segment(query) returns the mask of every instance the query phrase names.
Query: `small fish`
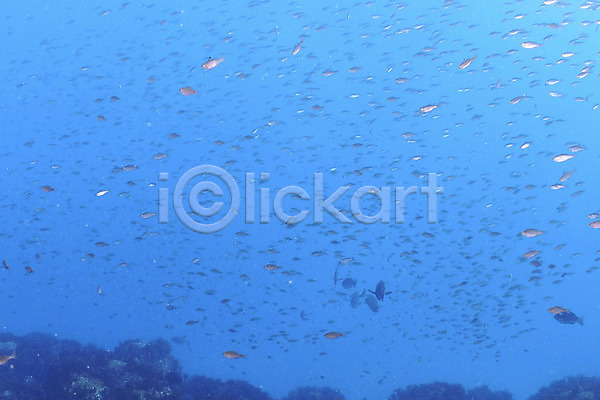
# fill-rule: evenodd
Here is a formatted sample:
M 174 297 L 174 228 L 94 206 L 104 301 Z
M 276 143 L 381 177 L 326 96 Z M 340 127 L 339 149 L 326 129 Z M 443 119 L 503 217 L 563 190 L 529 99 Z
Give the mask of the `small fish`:
M 579 317 L 577 317 L 574 313 L 569 311 L 564 311 L 566 312 L 562 312 L 555 314 L 554 315 L 554 319 L 560 323 L 563 324 L 573 324 L 578 323 L 583 326 L 583 319 Z
M 2 261 L 3 267 L 4 269 L 9 270 L 10 270 L 10 266 L 8 265 L 6 260 L 4 260 Z
M 325 334 L 324 336 L 329 339 L 335 339 L 343 336 L 343 334 L 338 332 L 333 332 L 333 331 Z
M 527 259 L 532 258 L 539 254 L 542 251 L 533 250 L 531 250 L 524 253 L 522 257 Z
M 596 220 L 592 222 L 588 225 L 591 227 L 595 229 L 599 229 L 600 227 L 600 220 Z
M 235 351 L 225 351 L 223 354 L 226 358 L 231 359 L 235 359 L 247 357 L 243 354 L 241 354 Z
M 224 56 L 223 56 L 219 59 L 214 59 L 209 57 L 209 59 L 204 63 L 203 63 L 201 67 L 204 69 L 208 70 L 212 69 L 216 67 L 225 60 Z
M 376 298 L 372 295 L 368 295 L 365 300 L 366 303 L 373 312 L 377 313 L 379 310 L 380 306 Z
M 300 51 L 301 47 L 304 42 L 305 38 L 302 38 L 302 39 L 299 43 L 295 45 L 291 52 L 291 55 L 295 56 Z
M 476 56 L 471 57 L 473 58 L 466 59 L 459 65 L 459 69 L 464 69 L 470 66 L 470 65 L 476 58 Z
M 521 42 L 521 46 L 526 49 L 531 49 L 536 48 L 541 46 L 541 44 L 534 42 L 531 41 Z
M 365 296 L 365 292 L 363 289 L 363 292 L 356 292 L 352 294 L 350 302 L 351 306 L 351 307 L 356 308 L 360 305 L 361 298 Z
M 522 230 L 521 235 L 526 237 L 531 238 L 538 236 L 545 233 L 545 232 L 537 230 L 538 229 L 527 229 L 523 231 Z
M 379 281 L 379 282 L 376 287 L 375 291 L 368 290 L 377 297 L 377 300 L 383 301 L 385 295 L 387 294 L 391 294 L 391 292 L 386 292 L 385 289 L 385 285 L 383 281 Z
M 358 280 L 350 278 L 347 278 L 342 281 L 342 287 L 346 289 L 350 289 L 356 286 Z
M 334 285 L 337 285 L 338 280 L 339 282 L 338 273 L 338 267 L 335 268 L 337 269 L 335 269 L 333 277 Z
M 563 174 L 559 179 L 560 182 L 563 182 L 568 180 L 572 175 L 575 171 L 576 170 L 572 170 L 564 173 Z
M 509 102 L 509 104 L 513 105 L 517 104 L 522 100 L 526 98 L 525 96 L 519 96 L 512 98 Z
M 197 93 L 197 91 L 192 88 L 188 86 L 187 86 L 185 87 L 184 87 L 179 90 L 182 95 L 187 96 L 192 95 L 196 95 Z
M 269 271 L 274 271 L 281 268 L 281 267 L 274 264 L 268 264 L 264 266 L 264 270 L 265 269 Z
M 555 306 L 548 309 L 548 311 L 552 314 L 560 314 L 558 313 L 568 312 L 568 309 L 566 309 L 562 307 L 558 306 Z
M 173 342 L 179 345 L 185 345 L 189 347 L 191 347 L 189 343 L 185 338 L 187 337 L 183 336 L 175 336 L 170 339 L 173 341 Z
M 438 105 L 427 105 L 420 108 L 420 112 L 424 114 L 428 113 L 439 107 Z
M 558 162 L 564 162 L 568 160 L 573 158 L 575 156 L 568 154 L 561 154 L 554 157 L 553 156 L 553 161 Z
M 12 354 L 8 355 L 0 355 L 0 365 L 4 365 L 5 364 L 12 359 L 15 359 L 16 357 L 16 352 L 17 351 L 13 350 Z
M 341 259 L 338 263 L 338 265 L 343 265 L 351 262 L 355 260 L 353 259 L 355 258 L 349 257 Z

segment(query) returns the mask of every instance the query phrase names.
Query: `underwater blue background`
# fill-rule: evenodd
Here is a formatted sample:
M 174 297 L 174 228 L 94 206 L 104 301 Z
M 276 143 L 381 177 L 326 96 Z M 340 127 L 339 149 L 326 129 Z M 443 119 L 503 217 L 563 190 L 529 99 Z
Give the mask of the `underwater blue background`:
M 223 379 L 244 379 L 278 398 L 301 385 L 339 388 L 348 399 L 384 398 L 397 388 L 436 380 L 509 391 L 521 400 L 564 375 L 598 375 L 599 329 L 598 231 L 589 226 L 598 207 L 598 47 L 599 3 L 454 1 L 392 2 L 378 1 L 345 3 L 253 1 L 124 3 L 22 1 L 6 4 L 2 18 L 1 145 L 0 257 L 11 267 L 0 271 L 3 332 L 21 335 L 36 331 L 112 349 L 124 340 L 166 338 L 185 372 Z M 279 188 L 294 184 L 313 194 L 313 173 L 323 173 L 326 197 L 345 184 L 353 189 L 335 205 L 347 211 L 351 192 L 361 186 L 427 186 L 427 173 L 437 173 L 437 223 L 427 223 L 427 198 L 420 194 L 407 197 L 405 223 L 343 224 L 326 214 L 323 224 L 312 224 L 312 218 L 291 226 L 271 215 L 269 224 L 245 223 L 243 211 L 222 231 L 206 235 L 188 229 L 176 218 L 170 197 L 168 223 L 159 225 L 158 216 L 142 218 L 142 213 L 158 213 L 159 187 L 173 192 L 178 179 L 197 164 L 223 167 L 239 184 L 245 204 L 245 173 L 270 173 L 269 181 L 256 182 L 257 211 L 260 188 L 270 189 L 271 201 Z M 584 325 L 558 324 L 547 308 L 564 306 L 584 319 Z M 381 279 L 389 292 L 376 313 L 363 300 Z M 287 197 L 283 205 L 289 214 L 311 207 L 311 202 Z M 377 214 L 379 202 L 371 195 L 360 205 L 367 215 Z M 356 287 L 346 289 L 333 279 L 337 267 L 339 277 L 357 279 Z M 200 67 L 209 57 L 226 59 L 213 70 Z M 569 170 L 576 170 L 560 190 L 551 188 Z M 545 233 L 529 239 L 520 233 L 533 228 Z M 225 350 L 246 355 L 241 360 L 224 358 Z M 208 207 L 216 198 L 204 192 L 200 200 Z M 197 94 L 183 97 L 179 89 L 190 86 Z M 552 161 L 559 154 L 575 155 L 563 163 Z M 344 335 L 334 340 L 323 337 L 330 330 Z M 459 70 L 461 61 L 476 56 L 470 66 Z M 354 294 L 363 295 L 357 308 L 350 304 Z M 531 259 L 522 257 L 529 250 L 541 251 Z M 432 112 L 419 112 L 426 105 L 439 105 Z M 520 44 L 532 41 L 541 46 L 529 49 Z M 269 263 L 282 267 L 272 272 L 263 267 Z M 169 181 L 158 181 L 161 171 L 169 174 Z M 296 56 L 290 51 L 305 38 Z M 588 66 L 589 75 L 577 77 Z

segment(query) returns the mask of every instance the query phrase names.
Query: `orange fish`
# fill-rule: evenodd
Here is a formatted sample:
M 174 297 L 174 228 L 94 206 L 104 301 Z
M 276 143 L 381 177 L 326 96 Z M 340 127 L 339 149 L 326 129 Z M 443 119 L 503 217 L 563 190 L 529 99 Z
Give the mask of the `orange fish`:
M 204 63 L 203 63 L 201 67 L 208 70 L 216 67 L 225 60 L 223 55 L 220 59 L 214 59 L 209 57 L 209 59 Z
M 298 54 L 305 39 L 304 38 L 297 44 L 296 44 L 291 52 L 291 55 L 295 55 Z
M 234 359 L 243 358 L 246 356 L 243 354 L 241 354 L 234 351 L 227 351 L 223 353 L 224 356 L 229 359 Z
M 564 312 L 568 312 L 568 310 L 562 307 L 559 306 L 555 306 L 548 309 L 548 311 L 552 314 L 559 314 Z
M 16 353 L 14 349 L 11 355 L 0 355 L 0 365 L 2 365 L 6 364 L 9 360 L 17 358 L 16 357 Z

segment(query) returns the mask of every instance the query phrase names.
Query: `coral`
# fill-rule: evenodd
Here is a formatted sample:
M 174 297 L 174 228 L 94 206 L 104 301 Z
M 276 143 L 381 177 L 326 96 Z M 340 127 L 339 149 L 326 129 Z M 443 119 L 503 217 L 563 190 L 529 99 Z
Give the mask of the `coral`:
M 434 382 L 429 384 L 413 385 L 409 386 L 404 389 L 396 389 L 389 398 L 389 400 L 466 400 L 466 393 L 462 385 L 439 382 Z
M 48 400 L 62 399 L 96 400 L 272 400 L 269 394 L 245 381 L 235 380 L 224 381 L 202 376 L 187 377 L 182 372 L 178 362 L 172 355 L 169 343 L 162 339 L 146 342 L 138 340 L 127 340 L 116 347 L 114 351 L 109 351 L 90 345 L 84 346 L 74 340 L 59 340 L 49 335 L 34 333 L 20 337 L 3 332 L 0 336 L 0 354 L 6 354 L 16 349 L 17 358 L 0 367 L 0 400 L 16 400 L 25 399 Z M 492 391 L 485 386 L 466 391 L 461 385 L 437 382 L 415 385 L 395 390 L 388 400 L 513 400 L 512 394 L 504 391 Z M 548 388 L 543 388 L 528 400 L 600 400 L 600 380 L 596 378 L 572 377 L 552 383 Z M 327 387 L 298 387 L 281 400 L 344 400 L 344 395 L 340 391 Z
M 469 400 L 513 400 L 513 396 L 510 392 L 506 391 L 492 391 L 486 386 L 481 386 L 466 392 L 466 398 Z
M 392 393 L 388 400 L 513 400 L 513 395 L 506 391 L 491 391 L 487 386 L 483 386 L 467 391 L 460 385 L 441 382 L 434 382 L 429 384 L 411 385 L 404 389 L 398 389 Z
M 17 350 L 17 359 L 10 361 L 12 367 L 0 368 L 0 380 L 3 385 L 0 399 L 26 399 L 47 400 L 75 398 L 85 400 L 133 400 L 176 399 L 181 398 L 177 393 L 183 378 L 177 361 L 171 356 L 169 344 L 162 339 L 147 343 L 136 341 L 127 341 L 116 348 L 115 352 L 109 352 L 93 346 L 83 346 L 73 340 L 59 340 L 49 335 L 34 333 L 21 337 L 5 334 L 0 335 L 0 342 L 14 342 Z
M 529 400 L 600 400 L 600 378 L 596 377 L 589 377 L 577 376 L 575 377 L 569 377 L 552 382 L 548 387 L 543 387 L 535 394 L 530 397 Z
M 268 394 L 244 381 L 234 380 L 222 381 L 218 379 L 214 379 L 201 376 L 194 376 L 187 381 L 184 385 L 184 390 L 186 394 L 184 398 L 186 400 L 265 400 L 272 400 Z
M 344 399 L 344 396 L 337 390 L 327 387 L 300 387 L 290 392 L 283 400 L 333 400 Z

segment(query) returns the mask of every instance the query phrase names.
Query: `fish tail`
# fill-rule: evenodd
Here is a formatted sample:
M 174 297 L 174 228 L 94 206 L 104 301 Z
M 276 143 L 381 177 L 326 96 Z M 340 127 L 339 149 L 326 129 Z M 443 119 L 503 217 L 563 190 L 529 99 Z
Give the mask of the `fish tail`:
M 577 320 L 577 322 L 581 325 L 583 325 L 583 319 L 582 317 L 578 317 Z

